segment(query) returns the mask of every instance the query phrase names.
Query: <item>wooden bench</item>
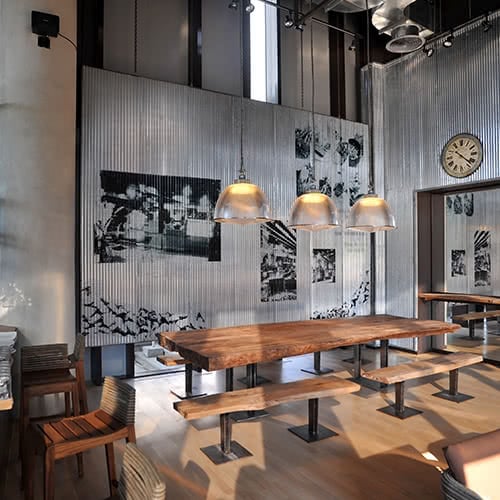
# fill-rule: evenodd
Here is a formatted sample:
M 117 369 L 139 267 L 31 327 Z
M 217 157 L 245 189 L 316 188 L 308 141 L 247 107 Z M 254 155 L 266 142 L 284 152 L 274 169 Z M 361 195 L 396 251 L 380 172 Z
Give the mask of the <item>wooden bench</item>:
M 217 394 L 194 399 L 175 402 L 173 408 L 188 420 L 217 415 L 220 415 L 220 444 L 207 447 L 201 449 L 214 463 L 218 464 L 252 455 L 237 442 L 231 440 L 232 428 L 232 422 L 230 416 L 232 412 L 263 410 L 284 403 L 308 399 L 309 407 L 309 421 L 307 425 L 289 428 L 289 431 L 308 442 L 317 441 L 337 434 L 318 423 L 319 398 L 336 396 L 356 392 L 361 388 L 358 384 L 336 377 L 330 376 L 318 379 L 309 379 L 279 384 L 270 384 L 258 387 Z
M 191 362 L 184 359 L 176 353 L 172 353 L 171 355 L 156 357 L 157 361 L 168 367 L 172 367 L 185 366 L 185 387 L 184 392 L 171 390 L 172 394 L 182 400 L 198 397 L 206 395 L 206 393 L 200 392 L 195 392 L 193 389 L 193 366 Z
M 474 340 L 483 340 L 483 337 L 479 337 L 475 336 L 475 331 L 474 329 L 475 321 L 485 319 L 492 318 L 496 318 L 500 317 L 500 310 L 490 310 L 492 311 L 474 312 L 466 313 L 453 316 L 452 319 L 458 321 L 463 321 L 468 323 L 469 333 L 469 339 Z
M 434 396 L 453 401 L 458 403 L 472 398 L 472 396 L 458 393 L 458 369 L 467 366 L 483 362 L 482 356 L 472 353 L 459 352 L 440 356 L 424 361 L 417 361 L 378 369 L 364 373 L 362 377 L 386 384 L 395 384 L 395 405 L 379 409 L 380 411 L 399 418 L 404 419 L 423 412 L 410 408 L 404 406 L 404 382 L 406 381 L 440 373 L 449 372 L 449 390 L 437 392 Z

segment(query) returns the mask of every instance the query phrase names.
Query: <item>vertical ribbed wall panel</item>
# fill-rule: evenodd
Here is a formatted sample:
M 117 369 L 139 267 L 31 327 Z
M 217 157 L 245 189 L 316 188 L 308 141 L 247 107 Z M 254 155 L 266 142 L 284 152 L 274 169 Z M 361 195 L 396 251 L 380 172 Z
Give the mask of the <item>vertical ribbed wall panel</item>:
M 376 136 L 384 135 L 384 157 L 376 156 L 375 171 L 384 170 L 386 195 L 396 215 L 398 230 L 387 234 L 386 255 L 387 266 L 386 277 L 387 312 L 409 316 L 416 315 L 416 283 L 415 191 L 439 187 L 452 186 L 500 178 L 500 136 L 498 132 L 498 117 L 500 110 L 500 87 L 497 82 L 500 71 L 500 23 L 495 15 L 492 29 L 485 34 L 479 22 L 457 33 L 453 47 L 449 49 L 442 48 L 440 40 L 436 41 L 436 51 L 432 58 L 426 57 L 421 51 L 402 58 L 384 67 L 376 66 L 375 79 L 384 90 L 383 101 L 375 105 L 375 119 L 378 124 Z M 461 180 L 448 176 L 440 166 L 440 155 L 444 145 L 454 135 L 463 131 L 480 137 L 484 147 L 484 160 L 480 168 L 471 176 Z
M 349 304 L 363 286 L 369 264 L 368 239 L 364 234 L 346 233 L 341 229 L 320 235 L 297 233 L 297 300 L 261 301 L 261 255 L 259 226 L 221 225 L 221 260 L 214 261 L 177 252 L 139 251 L 136 244 L 120 249 L 120 262 L 103 262 L 95 252 L 94 224 L 104 217 L 101 171 L 220 180 L 222 189 L 234 180 L 239 164 L 240 99 L 233 97 L 167 83 L 89 68 L 84 69 L 82 168 L 82 269 L 83 330 L 88 333 L 87 346 L 137 342 L 150 339 L 159 330 L 306 319 L 313 314 L 341 308 L 344 303 Z M 274 217 L 285 222 L 296 195 L 296 170 L 305 161 L 295 158 L 295 129 L 310 126 L 310 113 L 253 101 L 243 100 L 243 150 L 248 176 L 268 194 Z M 344 183 L 345 190 L 358 181 L 361 194 L 367 190 L 368 168 L 365 155 L 357 165 L 339 164 L 335 132 L 345 139 L 360 135 L 367 150 L 367 126 L 317 115 L 317 129 L 322 141 L 331 143 L 326 155 L 317 161 L 317 173 L 328 177 L 333 185 Z M 336 248 L 337 277 L 335 282 L 314 295 L 311 277 L 311 248 Z M 349 209 L 349 195 L 345 193 L 335 199 L 344 221 Z M 368 301 L 364 294 L 348 312 L 354 314 L 366 313 Z M 171 318 L 170 323 L 158 325 L 159 316 Z

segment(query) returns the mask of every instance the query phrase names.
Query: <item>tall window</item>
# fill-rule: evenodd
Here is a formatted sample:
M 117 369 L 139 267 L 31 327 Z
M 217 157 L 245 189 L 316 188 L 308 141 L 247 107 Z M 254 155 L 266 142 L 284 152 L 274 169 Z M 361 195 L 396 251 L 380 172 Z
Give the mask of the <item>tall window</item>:
M 250 95 L 252 99 L 267 102 L 278 103 L 279 90 L 278 87 L 278 16 L 277 9 L 257 0 L 254 1 L 255 9 L 250 16 Z M 277 0 L 270 0 L 275 3 Z

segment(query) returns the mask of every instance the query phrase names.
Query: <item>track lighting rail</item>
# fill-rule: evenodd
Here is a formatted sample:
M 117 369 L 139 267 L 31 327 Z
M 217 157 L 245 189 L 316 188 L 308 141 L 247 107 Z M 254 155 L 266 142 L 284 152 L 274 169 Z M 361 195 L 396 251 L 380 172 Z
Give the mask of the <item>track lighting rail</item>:
M 307 20 L 312 20 L 311 21 L 357 39 L 364 39 L 363 35 L 351 31 L 331 24 L 315 17 L 312 16 L 317 12 L 332 0 L 327 0 L 318 5 L 305 14 L 298 11 L 292 8 L 284 6 L 278 3 L 275 3 L 269 0 L 256 0 L 268 6 L 288 12 L 291 19 L 296 19 L 296 22 L 290 25 L 286 25 L 287 28 L 295 27 L 299 29 L 299 26 L 303 26 Z M 237 8 L 236 2 L 234 1 L 229 4 L 230 8 Z

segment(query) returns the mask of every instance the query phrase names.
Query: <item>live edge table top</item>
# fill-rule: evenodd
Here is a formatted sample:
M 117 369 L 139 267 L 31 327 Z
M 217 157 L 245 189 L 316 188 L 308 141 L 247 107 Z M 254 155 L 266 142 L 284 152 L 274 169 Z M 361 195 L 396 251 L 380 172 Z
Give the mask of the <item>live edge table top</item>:
M 169 350 L 178 352 L 181 356 L 208 371 L 230 368 L 255 363 L 272 361 L 286 357 L 318 352 L 340 347 L 367 343 L 378 340 L 418 337 L 450 333 L 460 328 L 460 325 L 432 320 L 420 320 L 387 315 L 373 315 L 323 320 L 313 320 L 249 325 L 182 332 L 165 332 L 160 334 L 160 344 Z
M 422 292 L 418 294 L 419 298 L 425 301 L 439 301 L 450 302 L 495 305 L 500 305 L 500 297 L 474 294 L 457 293 L 449 292 Z

